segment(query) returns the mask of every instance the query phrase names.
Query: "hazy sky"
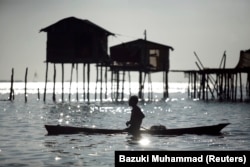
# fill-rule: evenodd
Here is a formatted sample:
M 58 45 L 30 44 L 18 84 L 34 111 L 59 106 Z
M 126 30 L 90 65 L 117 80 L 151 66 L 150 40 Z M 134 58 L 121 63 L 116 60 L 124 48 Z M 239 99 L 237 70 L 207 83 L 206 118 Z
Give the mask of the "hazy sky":
M 171 46 L 175 49 L 170 55 L 170 69 L 197 69 L 195 63 L 196 59 L 193 53 L 195 50 L 201 60 L 206 67 L 214 68 L 218 67 L 223 53 L 226 49 L 227 57 L 227 68 L 234 68 L 238 62 L 240 50 L 246 50 L 250 48 L 250 0 L 244 0 L 153 0 L 68 0 L 0 0 L 0 23 L 1 27 L 0 34 L 0 80 L 10 80 L 11 68 L 15 68 L 15 79 L 24 79 L 25 72 L 25 68 L 29 67 L 29 81 L 33 81 L 35 71 L 38 75 L 38 79 L 44 81 L 45 75 L 46 41 L 46 33 L 39 33 L 40 29 L 52 24 L 66 17 L 72 16 L 83 19 L 87 19 L 104 28 L 114 33 L 121 34 L 114 37 L 109 37 L 109 46 L 111 46 L 140 38 L 144 38 L 143 33 L 146 28 L 147 32 L 147 39 L 159 43 Z M 184 75 L 170 74 L 170 81 L 178 81 L 183 79 Z M 52 73 L 49 77 L 52 79 Z

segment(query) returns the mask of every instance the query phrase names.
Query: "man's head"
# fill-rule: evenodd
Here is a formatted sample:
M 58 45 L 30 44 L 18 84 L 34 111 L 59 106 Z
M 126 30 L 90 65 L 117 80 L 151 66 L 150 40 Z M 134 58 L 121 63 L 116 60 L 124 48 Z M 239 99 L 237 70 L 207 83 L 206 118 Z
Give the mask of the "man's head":
M 138 97 L 136 96 L 131 96 L 129 100 L 129 106 L 136 106 L 138 102 Z

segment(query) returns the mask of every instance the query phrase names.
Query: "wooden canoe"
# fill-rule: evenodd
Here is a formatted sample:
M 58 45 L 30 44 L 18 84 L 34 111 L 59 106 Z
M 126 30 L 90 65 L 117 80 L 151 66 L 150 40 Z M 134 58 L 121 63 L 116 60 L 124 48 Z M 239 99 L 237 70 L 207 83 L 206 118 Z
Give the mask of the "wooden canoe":
M 216 135 L 221 134 L 221 130 L 225 127 L 231 123 L 221 123 L 221 124 L 206 126 L 192 127 L 186 128 L 166 129 L 152 129 L 142 130 L 139 132 L 154 135 L 174 135 L 191 134 L 195 134 L 200 135 L 204 134 L 211 135 Z M 45 125 L 45 127 L 48 133 L 48 135 L 52 135 L 69 134 L 76 134 L 80 133 L 89 134 L 115 134 L 128 133 L 128 129 L 100 129 L 96 128 L 78 127 L 67 126 L 55 125 Z

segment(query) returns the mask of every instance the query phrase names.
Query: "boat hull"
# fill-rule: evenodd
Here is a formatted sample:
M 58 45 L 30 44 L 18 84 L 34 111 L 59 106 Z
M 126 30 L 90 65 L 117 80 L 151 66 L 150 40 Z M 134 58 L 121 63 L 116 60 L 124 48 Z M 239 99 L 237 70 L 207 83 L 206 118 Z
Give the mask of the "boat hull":
M 223 123 L 221 124 L 206 126 L 195 127 L 185 128 L 170 129 L 158 130 L 141 130 L 140 132 L 145 134 L 158 135 L 174 135 L 191 134 L 195 134 L 200 135 L 204 134 L 211 135 L 217 135 L 221 134 L 221 130 L 229 124 L 230 123 Z M 81 133 L 88 134 L 115 134 L 128 133 L 128 129 L 99 129 L 95 128 L 77 127 L 68 126 L 52 125 L 45 125 L 45 127 L 48 133 L 48 135 L 52 135 L 69 134 L 77 134 Z

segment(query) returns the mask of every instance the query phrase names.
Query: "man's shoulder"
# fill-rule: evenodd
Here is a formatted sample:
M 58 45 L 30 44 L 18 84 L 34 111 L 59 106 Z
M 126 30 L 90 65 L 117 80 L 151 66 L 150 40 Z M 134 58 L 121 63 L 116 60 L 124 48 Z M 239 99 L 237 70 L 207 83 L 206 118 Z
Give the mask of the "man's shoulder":
M 141 108 L 137 106 L 136 105 L 133 109 L 133 110 L 140 111 L 141 111 Z

